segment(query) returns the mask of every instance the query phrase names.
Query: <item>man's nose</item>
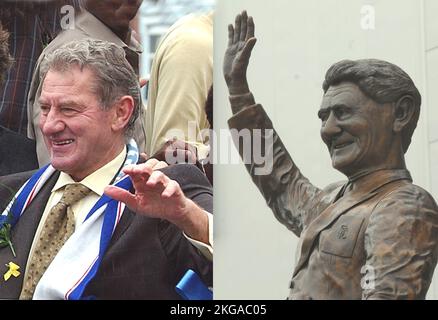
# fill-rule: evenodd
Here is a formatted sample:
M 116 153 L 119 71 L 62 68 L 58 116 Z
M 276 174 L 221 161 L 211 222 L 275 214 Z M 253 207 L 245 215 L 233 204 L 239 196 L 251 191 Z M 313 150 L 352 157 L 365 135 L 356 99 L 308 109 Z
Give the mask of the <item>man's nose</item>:
M 339 126 L 338 119 L 337 120 L 333 113 L 334 112 L 330 112 L 328 119 L 324 123 L 321 128 L 321 136 L 322 138 L 326 143 L 330 141 L 334 136 L 339 135 L 342 131 L 341 127 Z
M 41 115 L 40 118 L 40 128 L 43 134 L 47 136 L 49 136 L 60 132 L 64 130 L 65 128 L 65 124 L 62 120 L 62 119 L 59 115 L 56 110 L 51 110 L 46 114 L 48 115 Z

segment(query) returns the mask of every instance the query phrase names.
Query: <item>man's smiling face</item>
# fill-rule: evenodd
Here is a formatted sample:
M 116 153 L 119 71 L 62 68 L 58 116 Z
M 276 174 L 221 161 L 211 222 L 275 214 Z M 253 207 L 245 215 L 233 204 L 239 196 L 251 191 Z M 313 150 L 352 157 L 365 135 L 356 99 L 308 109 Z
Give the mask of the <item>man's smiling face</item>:
M 96 81 L 94 73 L 85 67 L 82 71 L 76 66 L 64 72 L 49 71 L 43 83 L 41 96 L 39 102 L 41 108 L 40 125 L 50 156 L 52 165 L 58 170 L 65 172 L 73 177 L 78 182 L 113 159 L 120 151 L 120 146 L 123 142 L 123 135 L 113 129 L 113 124 L 117 119 L 116 108 L 109 108 L 109 110 L 103 110 L 100 100 L 91 88 Z

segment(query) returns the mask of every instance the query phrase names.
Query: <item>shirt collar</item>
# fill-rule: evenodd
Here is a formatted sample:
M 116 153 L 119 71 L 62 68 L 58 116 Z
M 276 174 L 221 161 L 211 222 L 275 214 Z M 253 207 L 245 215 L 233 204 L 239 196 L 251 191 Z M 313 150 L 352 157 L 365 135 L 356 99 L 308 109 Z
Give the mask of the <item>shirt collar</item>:
M 108 163 L 91 174 L 83 179 L 80 183 L 87 187 L 99 196 L 103 195 L 104 188 L 110 184 L 116 175 L 119 171 L 125 160 L 127 152 L 125 147 L 120 154 L 119 154 L 112 160 Z M 55 192 L 63 188 L 69 184 L 75 183 L 71 176 L 63 172 L 61 172 L 59 177 L 52 191 Z
M 355 178 L 347 182 L 341 189 L 336 199 L 343 195 L 347 192 L 351 192 L 354 194 L 367 194 L 375 191 L 385 185 L 394 181 L 401 180 L 407 180 L 412 182 L 411 175 L 407 169 L 381 169 L 383 170 L 378 170 L 365 174 L 356 176 Z
M 127 44 L 123 41 L 115 34 L 102 22 L 92 14 L 85 10 L 83 10 L 80 15 L 76 19 L 76 27 L 81 30 L 92 38 L 100 39 L 106 41 L 113 43 L 125 49 L 127 48 L 138 53 L 142 53 L 143 49 L 139 42 L 133 37 L 131 30 L 128 35 L 131 43 Z

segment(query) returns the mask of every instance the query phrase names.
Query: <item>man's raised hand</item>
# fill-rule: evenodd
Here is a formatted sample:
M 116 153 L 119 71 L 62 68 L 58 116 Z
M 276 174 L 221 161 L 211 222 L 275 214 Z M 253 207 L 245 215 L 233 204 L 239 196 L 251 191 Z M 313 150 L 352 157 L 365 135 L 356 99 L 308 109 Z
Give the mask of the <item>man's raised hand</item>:
M 160 162 L 155 159 L 149 159 L 146 163 L 128 166 L 123 169 L 123 172 L 131 178 L 134 189 L 134 193 L 114 186 L 107 186 L 105 189 L 105 194 L 114 199 L 125 203 L 130 209 L 138 214 L 147 216 L 153 218 L 165 219 L 179 227 L 182 230 L 191 238 L 208 244 L 209 240 L 208 233 L 208 218 L 205 212 L 200 208 L 191 200 L 185 196 L 179 184 L 160 171 L 154 170 L 160 167 Z

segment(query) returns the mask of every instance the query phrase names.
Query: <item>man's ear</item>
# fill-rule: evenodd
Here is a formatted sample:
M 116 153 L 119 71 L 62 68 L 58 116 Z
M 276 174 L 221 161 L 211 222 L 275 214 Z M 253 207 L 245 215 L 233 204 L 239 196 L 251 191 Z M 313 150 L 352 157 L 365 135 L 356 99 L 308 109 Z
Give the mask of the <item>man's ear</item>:
M 112 125 L 113 130 L 116 131 L 124 130 L 126 127 L 134 111 L 134 101 L 132 97 L 130 96 L 122 96 L 118 101 L 113 107 L 114 109 L 115 107 L 114 117 Z
M 401 132 L 406 125 L 410 122 L 414 115 L 415 111 L 414 101 L 411 95 L 405 95 L 398 99 L 399 100 L 395 103 L 394 112 L 394 119 L 393 128 L 394 132 Z

